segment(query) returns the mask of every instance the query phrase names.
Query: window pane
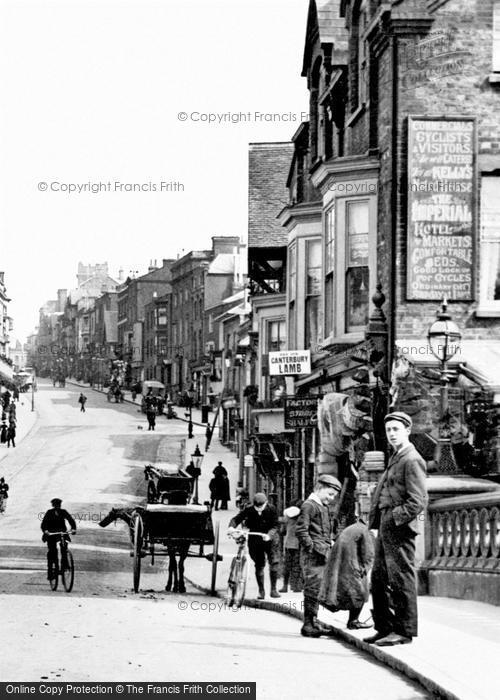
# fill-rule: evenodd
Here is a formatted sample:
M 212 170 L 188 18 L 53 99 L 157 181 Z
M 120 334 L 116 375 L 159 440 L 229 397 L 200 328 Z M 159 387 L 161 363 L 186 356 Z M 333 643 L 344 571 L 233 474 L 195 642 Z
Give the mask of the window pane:
M 319 323 L 320 301 L 320 296 L 311 296 L 306 299 L 305 310 L 306 323 L 305 332 L 305 348 L 309 347 L 315 349 L 318 345 L 320 341 L 319 334 Z
M 481 181 L 481 223 L 480 230 L 481 252 L 481 301 L 500 301 L 500 199 L 499 195 L 500 189 L 500 177 L 483 177 Z
M 334 250 L 335 238 L 334 221 L 335 211 L 333 206 L 327 211 L 325 223 L 326 224 L 325 239 L 325 274 L 332 272 L 334 267 L 334 258 L 335 248 Z
M 295 299 L 296 293 L 296 248 L 295 244 L 289 247 L 289 282 L 290 280 L 289 295 L 291 300 Z
M 321 273 L 321 240 L 307 242 L 307 276 L 306 295 L 319 295 L 321 283 L 320 277 Z
M 365 325 L 368 321 L 369 272 L 368 267 L 352 267 L 347 272 L 346 322 L 346 331 L 350 332 L 356 327 Z
M 368 265 L 368 242 L 369 220 L 369 212 L 368 201 L 352 202 L 347 204 L 347 222 L 348 240 L 347 261 L 346 265 L 347 267 Z

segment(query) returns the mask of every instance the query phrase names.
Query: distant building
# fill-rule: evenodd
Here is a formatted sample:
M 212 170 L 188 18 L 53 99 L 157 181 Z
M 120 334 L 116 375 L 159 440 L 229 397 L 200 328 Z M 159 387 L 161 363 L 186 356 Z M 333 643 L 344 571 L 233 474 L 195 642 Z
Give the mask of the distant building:
M 12 370 L 11 361 L 9 357 L 9 351 L 10 333 L 13 328 L 13 323 L 12 319 L 8 314 L 8 303 L 11 301 L 7 294 L 4 278 L 5 273 L 2 271 L 0 274 L 0 382 L 4 382 L 10 383 L 12 376 Z

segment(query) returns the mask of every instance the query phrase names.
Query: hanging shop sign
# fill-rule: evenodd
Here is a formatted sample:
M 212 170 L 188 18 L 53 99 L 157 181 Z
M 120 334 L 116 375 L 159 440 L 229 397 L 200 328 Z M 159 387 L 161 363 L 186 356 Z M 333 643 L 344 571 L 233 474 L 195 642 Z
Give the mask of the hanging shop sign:
M 310 365 L 310 350 L 269 352 L 269 375 L 297 375 L 310 374 L 311 370 Z
M 407 300 L 440 300 L 445 297 L 450 300 L 473 301 L 473 271 L 475 252 L 474 220 L 476 183 L 475 152 L 475 118 L 445 118 L 409 117 L 408 190 Z
M 301 398 L 286 398 L 284 409 L 284 425 L 285 429 L 300 428 L 306 428 L 315 427 L 317 423 L 318 407 L 318 397 L 303 397 Z

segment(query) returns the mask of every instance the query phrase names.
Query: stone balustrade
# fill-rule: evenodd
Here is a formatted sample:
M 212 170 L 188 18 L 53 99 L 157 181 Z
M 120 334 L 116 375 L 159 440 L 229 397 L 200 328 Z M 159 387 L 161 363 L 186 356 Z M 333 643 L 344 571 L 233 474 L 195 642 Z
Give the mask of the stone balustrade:
M 429 539 L 427 548 L 427 560 L 422 564 L 428 575 L 428 589 L 430 594 L 476 600 L 500 605 L 500 491 L 494 491 L 489 493 L 471 494 L 449 498 L 442 498 L 431 503 L 428 508 L 427 535 Z

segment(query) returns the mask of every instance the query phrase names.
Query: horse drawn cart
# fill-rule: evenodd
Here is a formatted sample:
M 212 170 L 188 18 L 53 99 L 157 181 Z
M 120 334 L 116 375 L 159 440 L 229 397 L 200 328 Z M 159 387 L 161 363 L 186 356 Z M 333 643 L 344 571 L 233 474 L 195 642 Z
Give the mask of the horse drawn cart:
M 128 525 L 132 545 L 133 569 L 133 588 L 136 593 L 139 589 L 142 559 L 150 555 L 153 566 L 157 557 L 169 556 L 168 581 L 166 587 L 166 591 L 185 592 L 184 577 L 184 562 L 187 557 L 204 557 L 211 562 L 211 592 L 215 595 L 216 587 L 217 565 L 222 558 L 218 553 L 219 543 L 219 523 L 213 526 L 210 504 L 196 505 L 189 502 L 193 488 L 193 479 L 183 470 L 174 465 L 162 468 L 146 465 L 145 476 L 148 482 L 147 504 L 129 509 L 114 509 L 99 523 L 103 528 L 116 519 L 125 520 Z M 212 546 L 212 552 L 204 554 L 206 545 Z

